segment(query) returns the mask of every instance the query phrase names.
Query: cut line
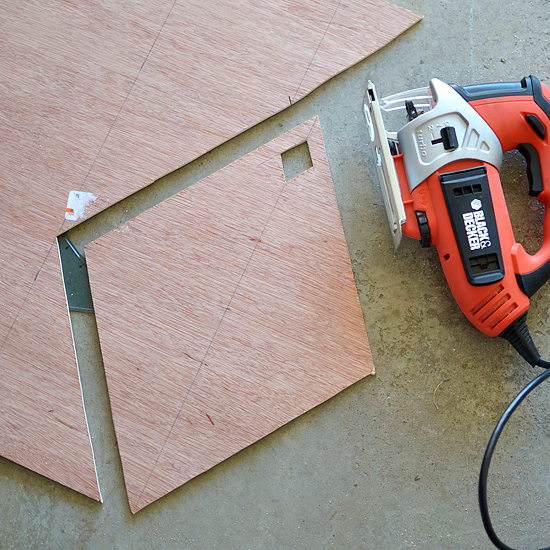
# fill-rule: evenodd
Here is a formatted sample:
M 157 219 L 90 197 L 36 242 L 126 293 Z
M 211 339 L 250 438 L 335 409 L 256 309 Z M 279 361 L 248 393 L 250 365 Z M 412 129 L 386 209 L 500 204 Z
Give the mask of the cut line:
M 174 8 L 178 0 L 174 0 L 174 1 L 169 11 L 143 61 L 141 66 L 138 71 L 121 105 L 119 110 L 114 119 L 99 149 L 97 154 L 92 163 L 84 179 L 83 184 L 86 182 L 92 171 L 109 137 L 111 132 L 119 117 L 132 91 L 134 86 L 147 62 L 151 52 L 164 28 L 164 27 Z
M 324 39 L 340 5 L 342 0 L 339 0 L 337 5 L 328 24 L 314 53 L 310 61 L 294 95 L 291 101 L 291 105 L 296 99 L 296 97 L 315 58 L 320 47 Z

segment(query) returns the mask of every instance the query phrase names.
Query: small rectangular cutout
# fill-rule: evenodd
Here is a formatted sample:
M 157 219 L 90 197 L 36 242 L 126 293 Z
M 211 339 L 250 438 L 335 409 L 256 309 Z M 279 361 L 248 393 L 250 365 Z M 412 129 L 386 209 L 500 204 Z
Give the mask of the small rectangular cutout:
M 314 166 L 307 141 L 306 141 L 293 148 L 286 151 L 281 154 L 285 179 L 288 182 Z

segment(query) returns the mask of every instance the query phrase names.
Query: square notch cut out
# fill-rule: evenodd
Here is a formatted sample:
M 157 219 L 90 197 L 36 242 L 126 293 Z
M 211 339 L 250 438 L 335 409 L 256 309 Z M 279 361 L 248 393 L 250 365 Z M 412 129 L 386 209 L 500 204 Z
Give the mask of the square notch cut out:
M 313 167 L 313 163 L 308 143 L 307 141 L 306 141 L 282 153 L 281 156 L 283 167 L 284 175 L 287 182 L 293 179 L 309 169 Z

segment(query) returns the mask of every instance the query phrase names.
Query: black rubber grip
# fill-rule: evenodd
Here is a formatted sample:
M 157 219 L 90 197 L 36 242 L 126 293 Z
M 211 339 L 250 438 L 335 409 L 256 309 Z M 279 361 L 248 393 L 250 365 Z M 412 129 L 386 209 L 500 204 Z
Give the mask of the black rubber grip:
M 527 165 L 527 174 L 529 185 L 529 196 L 537 197 L 544 189 L 540 159 L 537 149 L 532 145 L 527 143 L 518 145 L 517 150 L 522 154 L 526 161 Z
M 525 77 L 519 82 L 509 82 L 472 85 L 462 87 L 455 85 L 451 86 L 468 102 L 483 99 L 487 99 L 495 97 L 522 96 L 533 96 L 533 86 L 532 77 Z
M 517 274 L 516 277 L 519 287 L 529 298 L 550 279 L 550 259 L 548 261 L 532 272 L 525 274 Z

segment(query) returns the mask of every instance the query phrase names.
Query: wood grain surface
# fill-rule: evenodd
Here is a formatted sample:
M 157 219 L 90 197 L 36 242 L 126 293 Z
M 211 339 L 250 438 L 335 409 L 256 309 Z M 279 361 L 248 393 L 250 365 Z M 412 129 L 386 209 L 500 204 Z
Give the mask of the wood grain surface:
M 318 120 L 313 119 L 189 188 L 87 246 L 86 254 L 113 414 L 131 509 L 135 512 L 374 371 Z M 287 183 L 283 175 L 281 153 L 307 140 L 314 166 Z
M 62 484 L 97 500 L 100 496 L 84 410 L 70 327 L 67 321 L 67 307 L 64 301 L 64 291 L 57 253 L 51 253 L 44 267 L 45 275 L 39 278 L 27 297 L 25 306 L 0 351 L 0 362 L 2 375 L 0 379 L 0 443 L 3 456 Z
M 87 430 L 62 281 L 55 235 L 64 228 L 64 214 L 69 191 L 81 188 L 121 107 L 171 5 L 161 1 L 140 6 L 121 0 L 101 4 L 84 0 L 78 4 L 52 1 L 4 2 L 0 4 L 0 172 L 0 304 L 0 355 L 3 375 L 0 379 L 0 454 L 93 498 L 98 498 L 97 484 Z
M 184 164 L 296 101 L 336 74 L 374 52 L 420 19 L 418 15 L 381 0 L 328 0 L 321 2 L 310 0 L 279 0 L 273 3 L 262 0 L 240 0 L 229 3 L 225 0 L 189 0 L 185 2 L 176 2 L 98 156 L 87 181 L 87 188 L 100 198 L 90 207 L 90 213 L 142 187 L 167 172 Z
M 46 372 L 63 374 L 69 380 L 60 399 L 69 399 L 79 420 L 71 458 L 81 465 L 86 487 L 95 487 L 74 357 L 68 350 L 72 343 L 60 280 L 55 235 L 73 224 L 63 219 L 70 190 L 89 192 L 98 197 L 85 211 L 87 217 L 299 99 L 331 76 L 362 59 L 419 20 L 419 16 L 380 0 L 277 1 L 237 0 L 233 2 L 157 0 L 66 3 L 49 0 L 34 0 L 22 3 L 5 2 L 0 5 L 0 146 L 0 232 L 0 352 L 7 369 L 18 372 L 22 384 L 41 370 L 43 393 L 53 395 Z M 64 460 L 45 462 L 44 439 L 0 438 L 0 454 L 96 498 L 97 492 L 69 482 Z M 8 433 L 13 423 L 47 433 L 51 427 L 36 410 L 28 414 L 14 401 L 13 380 L 0 378 L 0 389 L 11 416 L 0 414 L 0 433 Z M 51 311 L 30 300 L 39 287 L 47 293 Z M 24 333 L 26 341 L 25 360 L 12 339 Z M 51 327 L 46 349 L 39 345 L 41 327 Z M 76 425 L 72 412 L 60 425 Z M 52 310 L 62 317 L 52 319 Z M 51 438 L 61 436 L 53 429 Z

